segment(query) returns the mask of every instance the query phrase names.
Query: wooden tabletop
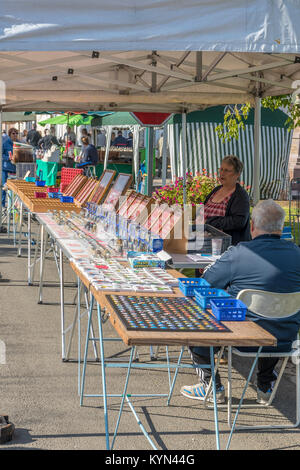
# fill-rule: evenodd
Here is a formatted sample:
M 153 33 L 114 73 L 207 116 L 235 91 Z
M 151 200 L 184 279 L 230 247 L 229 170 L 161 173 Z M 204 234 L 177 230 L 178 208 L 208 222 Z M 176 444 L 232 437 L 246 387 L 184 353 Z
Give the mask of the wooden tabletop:
M 255 323 L 250 321 L 222 322 L 230 331 L 222 332 L 192 332 L 180 331 L 176 332 L 170 331 L 139 331 L 127 330 L 119 318 L 107 299 L 106 295 L 132 295 L 132 292 L 100 291 L 94 288 L 79 269 L 71 262 L 72 268 L 86 287 L 89 288 L 96 301 L 109 315 L 110 322 L 124 342 L 126 344 L 131 346 L 136 345 L 164 345 L 197 346 L 248 346 L 276 346 L 277 342 L 275 337 Z M 165 297 L 184 297 L 180 290 L 176 288 L 173 295 L 164 293 L 152 293 L 147 294 L 134 292 L 134 296 Z M 177 278 L 183 276 L 175 270 L 168 270 L 168 272 Z

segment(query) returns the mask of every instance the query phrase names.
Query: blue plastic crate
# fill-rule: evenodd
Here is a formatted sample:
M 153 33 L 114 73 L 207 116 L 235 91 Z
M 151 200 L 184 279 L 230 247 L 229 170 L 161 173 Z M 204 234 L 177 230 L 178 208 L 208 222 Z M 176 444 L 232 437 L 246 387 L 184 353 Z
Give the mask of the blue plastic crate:
M 211 299 L 211 306 L 212 312 L 216 319 L 220 321 L 241 321 L 245 320 L 246 313 L 248 309 L 244 303 L 239 300 L 231 298 L 230 299 L 221 299 Z
M 35 182 L 36 181 L 35 177 L 26 177 L 25 180 L 27 182 Z
M 283 228 L 282 232 L 283 234 L 286 233 L 291 233 L 291 226 L 286 226 L 284 227 Z
M 185 296 L 194 296 L 194 289 L 205 286 L 208 287 L 211 285 L 204 279 L 202 278 L 180 278 L 178 279 L 179 283 L 179 287 Z
M 73 203 L 74 199 L 73 197 L 69 196 L 60 196 L 59 198 L 61 202 L 69 203 Z
M 37 181 L 36 179 L 35 184 L 37 186 L 45 186 L 45 181 Z
M 199 305 L 204 309 L 210 308 L 211 306 L 210 302 L 212 299 L 225 298 L 231 297 L 227 292 L 222 289 L 215 288 L 211 287 L 200 287 L 195 290 L 195 299 L 198 304 Z
M 56 199 L 60 198 L 61 194 L 62 193 L 54 192 L 48 192 L 49 199 L 50 198 L 58 198 Z

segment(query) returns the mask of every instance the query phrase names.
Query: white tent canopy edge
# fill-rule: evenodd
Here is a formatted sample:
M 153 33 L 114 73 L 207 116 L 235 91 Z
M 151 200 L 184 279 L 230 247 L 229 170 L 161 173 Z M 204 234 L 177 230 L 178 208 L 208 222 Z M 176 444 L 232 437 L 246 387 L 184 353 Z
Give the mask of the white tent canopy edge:
M 52 2 L 41 0 L 37 4 L 36 0 L 16 0 L 12 2 L 1 0 L 0 35 L 1 51 L 28 51 L 39 50 L 43 51 L 60 50 L 100 50 L 104 51 L 121 50 L 162 50 L 224 51 L 288 53 L 300 52 L 298 19 L 299 15 L 299 3 L 292 0 L 238 0 L 189 0 L 182 2 L 174 0 L 111 0 L 107 3 L 102 0 L 86 0 L 84 3 L 72 0 L 52 0 Z

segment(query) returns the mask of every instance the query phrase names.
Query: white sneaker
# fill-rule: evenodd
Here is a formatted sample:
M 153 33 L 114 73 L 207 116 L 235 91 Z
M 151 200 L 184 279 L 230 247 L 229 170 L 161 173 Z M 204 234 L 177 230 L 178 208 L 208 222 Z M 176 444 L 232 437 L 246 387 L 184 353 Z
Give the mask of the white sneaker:
M 181 394 L 187 398 L 204 401 L 206 396 L 206 392 L 208 387 L 208 384 L 202 382 L 191 386 L 183 386 L 180 391 Z M 216 390 L 216 402 L 219 403 L 224 403 L 225 401 L 225 393 L 224 388 L 225 387 L 221 386 Z M 207 398 L 208 403 L 209 402 L 213 402 L 213 395 L 212 390 Z

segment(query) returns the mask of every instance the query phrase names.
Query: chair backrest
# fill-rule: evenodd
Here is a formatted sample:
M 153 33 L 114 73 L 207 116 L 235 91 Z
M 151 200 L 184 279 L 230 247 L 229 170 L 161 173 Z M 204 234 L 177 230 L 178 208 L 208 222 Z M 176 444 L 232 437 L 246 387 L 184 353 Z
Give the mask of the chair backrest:
M 262 317 L 275 318 L 287 318 L 297 313 L 300 309 L 300 292 L 288 293 L 279 293 L 250 289 L 244 289 L 237 294 L 237 299 L 241 300 L 248 308 L 252 312 Z

